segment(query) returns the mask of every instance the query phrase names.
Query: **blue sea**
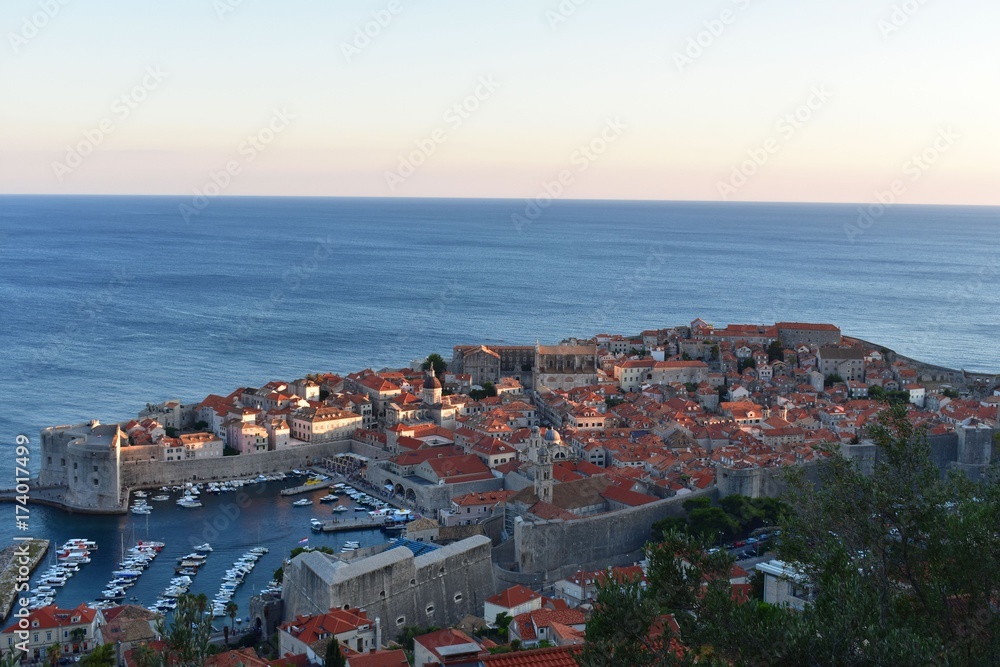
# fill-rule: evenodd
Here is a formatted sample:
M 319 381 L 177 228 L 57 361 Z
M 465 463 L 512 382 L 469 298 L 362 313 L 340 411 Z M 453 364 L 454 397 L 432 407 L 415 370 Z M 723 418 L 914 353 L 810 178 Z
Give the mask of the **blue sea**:
M 132 417 L 148 403 L 173 398 L 188 402 L 243 386 L 320 371 L 345 373 L 365 367 L 400 366 L 437 351 L 447 358 L 455 344 L 490 342 L 529 344 L 606 332 L 634 333 L 702 318 L 715 324 L 786 321 L 836 322 L 845 333 L 881 343 L 901 353 L 951 367 L 994 372 L 1000 370 L 1000 244 L 996 241 L 1000 208 L 893 206 L 859 224 L 859 206 L 841 205 L 560 201 L 527 216 L 524 201 L 295 198 L 218 198 L 186 218 L 181 209 L 191 198 L 151 197 L 2 197 L 0 204 L 0 442 L 11 467 L 14 436 L 25 433 L 36 444 L 40 427 L 98 418 L 106 422 Z M 0 520 L 0 539 L 9 540 L 12 520 Z

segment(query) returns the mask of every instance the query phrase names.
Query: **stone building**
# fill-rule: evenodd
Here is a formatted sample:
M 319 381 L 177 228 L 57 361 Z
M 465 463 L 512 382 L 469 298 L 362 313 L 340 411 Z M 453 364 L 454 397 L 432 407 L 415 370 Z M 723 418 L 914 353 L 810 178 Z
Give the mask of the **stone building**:
M 784 347 L 796 347 L 802 344 L 827 345 L 831 346 L 840 344 L 842 340 L 840 329 L 834 325 L 827 324 L 781 322 L 776 324 L 779 339 Z
M 535 352 L 534 379 L 535 387 L 544 386 L 554 389 L 567 389 L 596 384 L 597 380 L 598 358 L 596 345 L 568 345 L 546 346 L 538 345 Z
M 834 374 L 838 375 L 846 381 L 865 382 L 865 367 L 864 350 L 859 347 L 844 348 L 836 347 L 820 347 L 818 355 L 819 371 L 824 377 Z
M 483 536 L 476 536 L 442 547 L 419 542 L 420 556 L 406 546 L 399 546 L 368 557 L 349 562 L 315 551 L 300 554 L 285 566 L 283 597 L 285 620 L 326 612 L 332 608 L 365 610 L 368 617 L 380 623 L 386 640 L 396 637 L 407 625 L 446 626 L 459 622 L 466 615 L 480 613 L 486 600 L 496 593 L 491 558 L 491 541 Z

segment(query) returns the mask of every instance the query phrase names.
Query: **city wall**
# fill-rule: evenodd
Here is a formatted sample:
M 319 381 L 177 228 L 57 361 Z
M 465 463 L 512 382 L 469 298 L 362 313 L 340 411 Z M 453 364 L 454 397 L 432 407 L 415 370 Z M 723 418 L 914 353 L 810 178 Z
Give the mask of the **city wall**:
M 306 445 L 274 451 L 206 459 L 194 459 L 172 462 L 148 462 L 122 463 L 121 472 L 122 486 L 130 489 L 198 482 L 243 478 L 278 472 L 282 472 L 319 463 L 325 458 L 351 451 L 352 442 L 347 440 Z
M 652 536 L 651 524 L 663 518 L 685 516 L 683 502 L 689 499 L 703 497 L 714 499 L 718 496 L 715 488 L 660 501 L 643 506 L 571 521 L 556 520 L 532 522 L 517 518 L 514 525 L 514 552 L 517 559 L 515 563 L 499 563 L 501 569 L 523 573 L 544 573 L 549 580 L 561 572 L 604 567 L 616 561 L 633 561 Z

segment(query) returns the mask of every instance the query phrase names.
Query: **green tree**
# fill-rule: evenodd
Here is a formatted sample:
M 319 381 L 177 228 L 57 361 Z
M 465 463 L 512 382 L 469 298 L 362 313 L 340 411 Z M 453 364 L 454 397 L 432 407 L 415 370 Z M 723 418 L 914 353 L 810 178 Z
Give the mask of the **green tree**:
M 824 382 L 824 387 L 829 388 L 837 384 L 843 383 L 845 379 L 838 374 L 834 373 L 826 376 Z
M 62 648 L 59 642 L 55 642 L 45 649 L 45 663 L 53 667 L 57 665 L 62 653 Z
M 83 667 L 115 667 L 116 662 L 115 649 L 115 645 L 111 644 L 102 644 L 86 655 L 82 657 L 79 664 Z
M 225 613 L 230 617 L 231 621 L 230 629 L 233 633 L 235 629 L 234 625 L 236 616 L 238 609 L 237 603 L 233 602 L 228 602 L 225 607 Z
M 495 620 L 495 624 L 497 629 L 497 633 L 500 637 L 507 638 L 509 635 L 509 627 L 514 618 L 504 612 L 497 613 Z
M 160 667 L 164 662 L 161 654 L 150 647 L 148 643 L 144 642 L 132 649 L 132 657 L 136 667 Z
M 767 349 L 768 361 L 771 362 L 778 360 L 783 360 L 784 352 L 783 346 L 782 346 L 780 341 L 775 340 L 771 342 Z
M 433 366 L 435 375 L 439 377 L 444 374 L 447 368 L 447 364 L 439 353 L 434 353 L 429 355 L 422 365 L 422 369 L 426 371 Z
M 162 618 L 158 623 L 158 631 L 167 646 L 163 660 L 164 667 L 200 667 L 209 653 L 209 642 L 212 631 L 211 623 L 212 617 L 208 612 L 208 598 L 203 594 L 194 595 L 186 594 L 179 597 L 168 626 Z
M 331 637 L 327 647 L 324 663 L 324 667 L 346 667 L 346 659 L 335 637 Z
M 864 475 L 855 463 L 834 452 L 819 470 L 819 483 L 809 482 L 801 469 L 791 469 L 778 556 L 797 570 L 807 603 L 801 612 L 752 600 L 743 603 L 733 599 L 727 577 L 732 560 L 724 551 L 707 555 L 695 538 L 670 532 L 662 544 L 648 546 L 648 588 L 623 593 L 623 586 L 607 582 L 601 587 L 593 616 L 588 625 L 583 665 L 627 664 L 631 667 L 692 663 L 703 665 L 996 665 L 1000 660 L 1000 619 L 994 606 L 1000 597 L 1000 539 L 996 527 L 1000 512 L 1000 480 L 993 476 L 979 484 L 958 473 L 942 478 L 924 434 L 909 422 L 906 406 L 891 406 L 868 431 L 881 452 L 872 475 Z M 663 614 L 672 614 L 679 630 L 667 632 Z M 600 654 L 623 657 L 622 661 L 601 662 Z M 701 503 L 693 503 L 691 513 L 708 509 Z M 672 640 L 687 648 L 679 655 Z
M 473 390 L 469 392 L 469 396 L 475 400 L 480 400 L 487 397 L 496 397 L 498 392 L 492 382 L 485 382 L 482 386 L 483 388 L 479 390 Z

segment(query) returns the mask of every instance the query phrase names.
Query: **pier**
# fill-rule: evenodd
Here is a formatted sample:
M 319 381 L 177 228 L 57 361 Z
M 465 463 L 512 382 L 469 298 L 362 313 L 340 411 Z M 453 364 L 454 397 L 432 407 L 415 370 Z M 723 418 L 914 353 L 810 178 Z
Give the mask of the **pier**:
M 18 593 L 18 585 L 22 582 L 26 582 L 28 578 L 22 578 L 19 583 L 19 571 L 21 567 L 27 567 L 29 576 L 37 567 L 44 557 L 50 545 L 49 540 L 35 539 L 6 547 L 0 553 L 0 608 L 1 616 L 6 617 L 10 612 Z M 28 557 L 28 564 L 22 563 L 22 557 L 18 553 L 18 548 L 27 544 Z
M 321 532 L 342 532 L 358 530 L 382 528 L 385 524 L 385 517 L 371 517 L 366 514 L 363 516 L 358 516 L 351 519 L 323 521 Z
M 308 484 L 281 490 L 279 495 L 286 496 L 290 496 L 328 488 L 334 483 L 333 480 L 327 480 L 312 484 Z

